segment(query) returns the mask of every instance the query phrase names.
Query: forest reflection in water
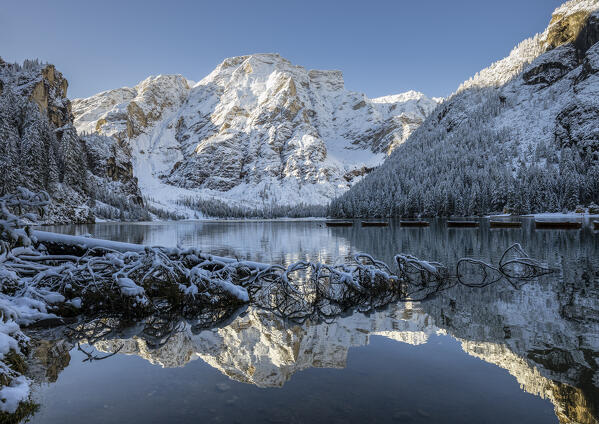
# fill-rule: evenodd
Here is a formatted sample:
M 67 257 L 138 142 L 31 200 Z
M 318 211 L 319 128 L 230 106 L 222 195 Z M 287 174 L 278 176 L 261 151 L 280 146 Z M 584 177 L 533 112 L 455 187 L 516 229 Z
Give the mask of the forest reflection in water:
M 369 314 L 354 313 L 328 322 L 289 323 L 265 311 L 253 308 L 235 312 L 216 327 L 204 328 L 193 322 L 155 318 L 133 324 L 103 318 L 98 334 L 49 331 L 33 333 L 38 348 L 32 353 L 37 365 L 30 369 L 39 384 L 40 410 L 32 422 L 59 422 L 70 417 L 60 407 L 71 404 L 71 413 L 86 415 L 81 404 L 94 413 L 85 422 L 106 422 L 114 414 L 134 422 L 159 422 L 166 412 L 177 422 L 190 422 L 206 413 L 205 419 L 231 421 L 250 417 L 295 422 L 322 420 L 358 421 L 369 418 L 381 421 L 420 422 L 508 422 L 512 421 L 596 423 L 599 415 L 599 236 L 588 227 L 578 231 L 536 231 L 527 222 L 522 229 L 491 230 L 484 225 L 479 229 L 447 229 L 438 221 L 430 229 L 374 228 L 324 228 L 320 222 L 202 223 L 169 223 L 162 225 L 105 224 L 89 228 L 62 228 L 69 232 L 90 232 L 99 237 L 150 244 L 206 246 L 206 250 L 265 262 L 286 263 L 302 259 L 328 261 L 362 251 L 387 261 L 396 253 L 403 252 L 449 264 L 466 255 L 494 262 L 512 242 L 521 242 L 530 255 L 559 268 L 560 272 L 527 284 L 518 290 L 503 282 L 481 289 L 454 286 L 423 302 L 396 304 Z M 120 394 L 120 401 L 101 389 L 111 371 L 118 379 L 111 391 Z M 97 358 L 118 350 L 117 356 L 80 365 L 89 353 Z M 164 368 L 130 362 L 136 357 Z M 152 389 L 164 404 L 157 412 Z M 268 396 L 251 388 L 275 388 Z M 147 390 L 137 396 L 134 381 Z M 196 400 L 191 402 L 182 392 L 194 393 Z M 327 369 L 344 370 L 333 375 Z M 83 396 L 88 386 L 96 389 Z M 485 366 L 474 357 L 494 366 Z M 209 368 L 220 371 L 211 375 Z

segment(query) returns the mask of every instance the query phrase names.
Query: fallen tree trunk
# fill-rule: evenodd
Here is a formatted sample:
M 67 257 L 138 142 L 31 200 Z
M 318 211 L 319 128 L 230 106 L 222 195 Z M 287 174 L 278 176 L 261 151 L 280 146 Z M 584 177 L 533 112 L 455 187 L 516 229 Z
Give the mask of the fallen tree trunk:
M 68 235 L 38 230 L 32 230 L 31 232 L 34 237 L 47 248 L 50 253 L 55 254 L 71 254 L 77 256 L 82 256 L 90 250 L 103 251 L 116 251 L 124 253 L 128 252 L 143 253 L 152 246 L 99 239 L 88 237 Z M 195 249 L 166 248 L 167 252 L 171 254 L 184 254 L 192 251 L 203 259 L 216 261 L 228 264 L 239 262 L 237 259 L 207 254 L 203 254 Z M 263 270 L 270 268 L 271 265 L 257 262 L 243 260 L 244 263 L 256 269 Z

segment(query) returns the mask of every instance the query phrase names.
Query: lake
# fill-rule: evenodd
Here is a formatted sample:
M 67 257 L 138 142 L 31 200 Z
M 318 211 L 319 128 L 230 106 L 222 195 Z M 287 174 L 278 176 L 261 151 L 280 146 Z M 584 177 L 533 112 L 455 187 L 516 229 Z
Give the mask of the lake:
M 516 288 L 504 281 L 479 289 L 457 285 L 421 302 L 401 302 L 367 314 L 356 312 L 323 322 L 290 323 L 256 307 L 244 308 L 215 328 L 199 328 L 188 321 L 147 319 L 141 322 L 125 323 L 109 318 L 93 321 L 79 347 L 70 333 L 55 329 L 31 332 L 36 348 L 30 373 L 34 379 L 34 400 L 40 405 L 32 423 L 83 422 L 87 424 L 113 422 L 144 423 L 248 422 L 299 423 L 303 422 L 486 423 L 599 423 L 599 232 L 593 231 L 587 221 L 581 230 L 536 230 L 529 219 L 519 229 L 490 229 L 487 220 L 482 220 L 480 228 L 447 228 L 444 220 L 434 220 L 428 228 L 402 228 L 396 220 L 388 227 L 326 227 L 323 221 L 209 221 L 149 223 L 106 223 L 49 227 L 45 230 L 151 245 L 197 247 L 208 253 L 276 264 L 288 264 L 301 260 L 333 263 L 350 259 L 355 253 L 366 252 L 391 265 L 394 254 L 407 253 L 454 267 L 460 257 L 472 257 L 496 264 L 507 247 L 518 241 L 530 256 L 554 267 L 558 271 Z M 116 355 L 97 360 L 116 351 Z

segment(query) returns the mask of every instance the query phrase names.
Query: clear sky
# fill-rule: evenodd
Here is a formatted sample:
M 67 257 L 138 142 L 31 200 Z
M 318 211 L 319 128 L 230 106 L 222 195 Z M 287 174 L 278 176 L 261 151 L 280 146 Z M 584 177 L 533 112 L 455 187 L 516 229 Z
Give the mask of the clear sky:
M 226 57 L 262 52 L 277 52 L 295 64 L 311 69 L 339 69 L 343 71 L 347 88 L 375 97 L 415 89 L 431 96 L 445 96 L 454 91 L 460 83 L 494 61 L 506 56 L 515 44 L 547 27 L 552 12 L 563 0 L 394 0 L 329 1 L 323 0 L 279 1 L 261 0 L 164 1 L 8 0 L 3 2 L 0 12 L 0 57 L 12 62 L 34 57 L 53 63 L 69 80 L 69 97 L 85 97 L 107 89 L 133 85 L 151 75 L 176 73 L 197 81 L 206 75 Z

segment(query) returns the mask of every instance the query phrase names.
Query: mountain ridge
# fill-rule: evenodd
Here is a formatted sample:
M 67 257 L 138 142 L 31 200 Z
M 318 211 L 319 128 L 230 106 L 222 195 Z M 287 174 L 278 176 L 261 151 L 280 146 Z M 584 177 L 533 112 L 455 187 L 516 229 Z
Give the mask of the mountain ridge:
M 107 91 L 86 99 L 74 99 L 73 106 L 76 127 L 81 131 L 113 136 L 130 146 L 134 160 L 134 170 L 144 194 L 175 202 L 182 196 L 202 197 L 258 207 L 272 205 L 293 205 L 301 202 L 325 204 L 329 199 L 343 191 L 377 165 L 420 124 L 436 105 L 436 101 L 416 92 L 371 100 L 362 94 L 345 90 L 342 71 L 309 70 L 293 64 L 279 55 L 270 53 L 241 56 L 226 59 L 195 85 L 188 86 L 184 77 L 166 76 L 150 77 L 135 87 Z M 145 81 L 179 81 L 173 86 L 152 87 Z M 172 103 L 165 105 L 164 98 L 175 98 Z M 157 96 L 144 96 L 150 90 Z
M 416 216 L 481 215 L 497 212 L 505 212 L 517 214 L 570 211 L 599 202 L 599 136 L 596 130 L 599 123 L 599 105 L 596 100 L 598 81 L 597 52 L 599 48 L 599 2 L 595 0 L 571 0 L 556 9 L 546 30 L 524 41 L 514 48 L 509 56 L 492 64 L 461 85 L 455 93 L 443 102 L 411 136 L 382 165 L 340 197 L 331 202 L 329 213 L 336 216 Z

